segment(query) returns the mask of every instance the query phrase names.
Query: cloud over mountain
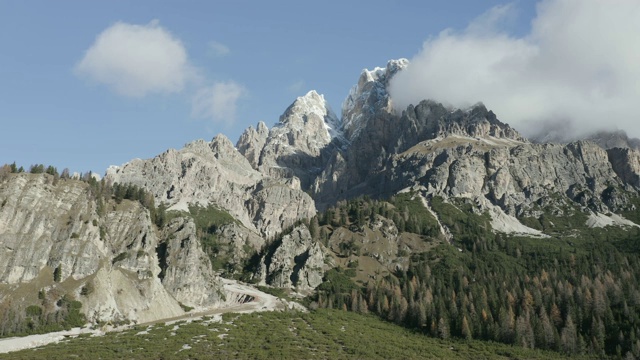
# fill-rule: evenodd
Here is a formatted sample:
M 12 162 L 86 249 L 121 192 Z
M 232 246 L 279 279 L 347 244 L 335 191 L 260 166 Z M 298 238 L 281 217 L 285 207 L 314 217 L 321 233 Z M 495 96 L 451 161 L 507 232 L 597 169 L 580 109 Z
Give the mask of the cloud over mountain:
M 189 63 L 187 53 L 182 42 L 168 31 L 159 25 L 158 21 L 153 21 L 146 25 L 138 25 L 119 22 L 111 26 L 98 35 L 95 41 L 87 51 L 82 59 L 76 66 L 77 73 L 97 82 L 109 86 L 119 94 L 130 97 L 142 97 L 151 93 L 174 93 L 182 91 L 186 83 L 193 74 L 193 69 Z
M 390 91 L 396 108 L 400 110 L 423 99 L 432 99 L 463 108 L 480 101 L 497 113 L 499 117 L 529 135 L 535 134 L 548 124 L 562 123 L 575 135 L 602 129 L 623 128 L 633 136 L 639 136 L 640 107 L 636 105 L 640 95 L 640 44 L 637 39 L 640 32 L 640 3 L 633 0 L 594 1 L 572 0 L 543 0 L 537 6 L 537 14 L 527 35 L 520 37 L 510 36 L 499 26 L 515 15 L 515 4 L 492 8 L 462 31 L 446 30 L 424 42 L 422 50 L 412 59 L 408 68 L 398 74 L 391 82 Z

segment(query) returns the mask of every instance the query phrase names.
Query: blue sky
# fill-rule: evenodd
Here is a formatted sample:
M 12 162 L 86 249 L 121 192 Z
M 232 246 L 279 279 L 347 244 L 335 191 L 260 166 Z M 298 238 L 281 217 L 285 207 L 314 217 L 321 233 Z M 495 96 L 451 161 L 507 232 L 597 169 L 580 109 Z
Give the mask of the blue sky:
M 478 20 L 507 7 L 507 13 L 499 16 L 499 25 L 489 24 L 495 36 L 518 40 L 530 37 L 532 20 L 537 16 L 535 1 L 330 1 L 315 2 L 287 1 L 59 1 L 0 1 L 0 118 L 3 136 L 0 142 L 0 163 L 16 162 L 27 167 L 32 164 L 42 163 L 81 172 L 92 170 L 101 174 L 110 164 L 118 165 L 137 157 L 148 158 L 196 139 L 211 139 L 218 133 L 225 133 L 234 143 L 245 128 L 262 120 L 271 126 L 294 99 L 313 89 L 323 94 L 338 114 L 342 102 L 362 69 L 385 65 L 388 60 L 403 57 L 420 60 L 421 53 L 434 50 L 423 44 L 437 45 L 450 34 L 459 40 L 470 34 Z M 137 49 L 136 42 L 147 38 L 170 44 L 177 61 L 168 61 L 158 77 L 154 67 L 141 62 L 133 71 L 144 72 L 141 83 L 150 82 L 139 89 L 119 78 L 114 66 L 128 67 L 136 61 L 119 62 L 122 57 L 109 57 L 112 48 L 122 52 L 122 39 L 135 32 L 142 34 L 129 44 Z M 200 93 L 205 99 L 204 108 L 194 111 L 194 100 Z M 228 98 L 215 98 L 222 91 Z M 103 34 L 104 44 L 97 44 Z M 565 0 L 547 0 L 551 3 Z

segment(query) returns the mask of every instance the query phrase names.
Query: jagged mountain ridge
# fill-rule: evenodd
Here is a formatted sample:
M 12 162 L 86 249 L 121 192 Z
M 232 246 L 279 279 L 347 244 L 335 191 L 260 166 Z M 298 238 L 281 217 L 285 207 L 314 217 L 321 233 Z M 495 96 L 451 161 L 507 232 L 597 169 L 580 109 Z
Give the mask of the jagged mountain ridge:
M 166 204 L 171 209 L 188 210 L 188 206 L 194 204 L 205 206 L 212 204 L 227 211 L 249 229 L 267 238 L 271 238 L 280 232 L 283 228 L 293 224 L 297 219 L 312 217 L 316 210 L 312 199 L 300 189 L 299 180 L 292 177 L 280 181 L 253 169 L 249 162 L 224 135 L 218 135 L 210 143 L 200 140 L 188 144 L 181 150 L 170 150 L 152 159 L 146 160 L 134 160 L 120 167 L 113 167 L 108 170 L 105 179 L 112 182 L 134 184 L 150 191 L 158 204 Z
M 322 96 L 312 91 L 294 101 L 270 130 L 263 121 L 244 131 L 234 148 L 221 134 L 210 143 L 196 142 L 202 150 L 197 161 L 190 159 L 193 143 L 180 150 L 182 175 L 178 175 L 177 165 L 162 176 L 156 169 L 168 167 L 162 156 L 146 161 L 135 161 L 142 164 L 157 163 L 140 177 L 140 169 L 129 164 L 106 175 L 111 181 L 130 182 L 148 188 L 148 181 L 159 184 L 151 189 L 158 202 L 183 208 L 190 203 L 212 204 L 227 211 L 240 220 L 250 233 L 271 237 L 295 221 L 313 217 L 316 208 L 323 209 L 341 200 L 364 195 L 384 198 L 409 189 L 419 192 L 428 207 L 428 199 L 437 196 L 447 199 L 464 199 L 474 205 L 474 212 L 491 214 L 495 231 L 540 235 L 539 231 L 523 225 L 519 219 L 540 216 L 545 210 L 561 212 L 568 206 L 576 206 L 589 214 L 592 224 L 601 224 L 606 215 L 631 209 L 635 206 L 631 199 L 637 196 L 639 170 L 637 150 L 612 148 L 606 151 L 593 142 L 582 141 L 561 145 L 531 143 L 480 103 L 468 109 L 452 109 L 428 99 L 401 111 L 395 109 L 387 89 L 390 79 L 409 64 L 405 59 L 390 61 L 384 69 L 364 70 L 343 104 L 341 118 L 335 115 Z M 287 191 L 274 197 L 256 198 L 256 190 L 263 187 L 252 183 L 268 183 Z M 224 172 L 224 181 L 212 182 L 209 177 L 189 178 L 186 173 L 198 174 Z M 199 164 L 203 158 L 218 162 L 230 159 L 223 167 Z M 315 207 L 291 208 L 291 204 L 303 200 Z M 256 203 L 271 208 L 269 212 L 255 212 Z M 242 173 L 249 174 L 250 182 L 242 185 Z M 243 171 L 223 172 L 225 166 Z M 287 210 L 277 211 L 278 204 L 288 206 Z M 262 273 L 261 279 L 272 279 L 271 275 Z M 166 180 L 171 172 L 175 183 Z M 158 177 L 163 181 L 150 180 Z
M 346 141 L 335 147 L 335 142 L 327 146 L 332 152 L 310 188 L 301 187 L 311 192 L 319 208 L 323 208 L 339 200 L 361 195 L 390 196 L 407 187 L 420 187 L 426 190 L 425 196 L 464 197 L 473 198 L 482 205 L 481 211 L 497 206 L 503 212 L 512 216 L 523 216 L 542 198 L 557 194 L 588 207 L 595 212 L 620 211 L 627 203 L 621 193 L 610 190 L 615 187 L 634 192 L 637 188 L 635 150 L 618 150 L 610 145 L 615 143 L 580 141 L 563 145 L 540 145 L 531 143 L 514 129 L 498 120 L 495 114 L 480 103 L 466 110 L 448 108 L 441 104 L 427 100 L 403 110 L 394 109 L 387 88 L 389 80 L 409 64 L 405 59 L 390 61 L 384 69 L 364 70 L 342 106 L 342 121 L 340 129 Z M 308 163 L 300 158 L 297 166 L 317 170 L 317 162 Z M 260 151 L 240 140 L 238 147 L 244 147 L 246 154 Z M 288 173 L 306 173 L 297 168 Z
M 524 218 L 536 218 L 549 211 L 557 215 L 569 214 L 567 209 L 587 213 L 592 227 L 626 221 L 612 216 L 634 208 L 640 185 L 640 153 L 631 147 L 604 149 L 590 140 L 564 144 L 533 144 L 480 103 L 468 109 L 452 109 L 428 99 L 402 110 L 394 108 L 386 87 L 390 79 L 407 65 L 407 60 L 394 60 L 385 67 L 363 72 L 342 106 L 341 118 L 332 111 L 322 96 L 313 91 L 295 100 L 270 130 L 263 121 L 245 131 L 235 146 L 222 134 L 210 141 L 196 140 L 179 150 L 171 149 L 149 160 L 136 159 L 106 171 L 105 183 L 135 184 L 154 195 L 155 203 L 184 213 L 164 226 L 155 229 L 144 210 L 136 205 L 123 209 L 116 206 L 104 218 L 96 214 L 97 203 L 84 193 L 86 185 L 47 184 L 48 176 L 13 175 L 0 187 L 4 202 L 0 214 L 0 239 L 5 247 L 0 286 L 33 284 L 41 275 L 60 267 L 62 279 L 77 285 L 70 291 L 78 296 L 82 285 L 94 277 L 99 285 L 93 296 L 86 299 L 85 310 L 94 320 L 111 319 L 148 320 L 161 313 L 167 315 L 182 313 L 178 303 L 190 306 L 207 306 L 222 303 L 219 283 L 193 220 L 186 214 L 193 206 L 214 207 L 230 214 L 237 222 L 216 230 L 216 238 L 227 250 L 234 264 L 240 264 L 257 251 L 261 256 L 254 279 L 267 284 L 311 290 L 320 284 L 325 271 L 331 267 L 331 246 L 319 245 L 305 225 L 299 225 L 277 242 L 271 242 L 285 229 L 340 201 L 362 195 L 383 198 L 409 191 L 431 212 L 430 202 L 436 197 L 453 202 L 462 199 L 476 214 L 490 214 L 493 231 L 541 236 L 541 232 L 524 225 Z M 393 259 L 398 230 L 391 219 L 374 219 L 369 223 L 397 229 L 385 235 L 385 256 Z M 329 242 L 335 247 L 355 232 L 366 242 L 368 234 L 377 234 L 366 226 L 351 233 L 339 231 Z M 105 246 L 93 221 L 106 226 L 108 234 L 119 234 Z M 123 298 L 118 290 L 152 294 L 161 302 L 149 302 L 144 296 Z M 393 267 L 394 261 L 379 256 L 378 263 Z M 446 225 L 437 224 L 443 238 L 448 239 Z M 38 241 L 54 245 L 34 251 Z M 33 220 L 45 213 L 46 224 Z M 58 216 L 72 213 L 66 224 Z M 75 198 L 58 194 L 77 193 Z M 130 254 L 116 262 L 120 254 Z M 264 251 L 269 244 L 278 246 Z
M 340 200 L 362 195 L 385 197 L 411 186 L 421 186 L 427 190 L 426 196 L 467 197 L 498 207 L 511 216 L 520 216 L 528 211 L 524 209 L 550 193 L 573 194 L 575 188 L 587 188 L 588 194 L 580 192 L 593 211 L 603 212 L 620 210 L 605 204 L 612 201 L 619 204 L 621 200 L 604 199 L 602 192 L 610 186 L 634 186 L 635 167 L 633 152 L 626 155 L 614 150 L 605 153 L 585 143 L 576 143 L 554 147 L 533 144 L 480 103 L 466 110 L 449 108 L 428 99 L 402 110 L 394 109 L 387 87 L 390 79 L 408 65 L 408 60 L 391 60 L 384 69 L 364 70 L 343 104 L 341 117 L 336 116 L 321 95 L 312 91 L 294 101 L 270 130 L 263 121 L 244 131 L 235 147 L 221 134 L 210 143 L 195 142 L 178 151 L 173 150 L 148 161 L 136 160 L 107 172 L 107 179 L 116 182 L 133 183 L 151 190 L 157 202 L 184 209 L 191 203 L 212 204 L 228 211 L 250 230 L 269 238 L 298 219 L 313 217 L 316 207 L 322 209 Z M 528 194 L 506 201 L 497 194 Z M 530 166 L 537 171 L 532 174 L 515 168 Z M 597 174 L 585 174 L 580 170 L 598 169 Z M 576 169 L 559 173 L 551 170 L 556 168 Z M 500 165 L 484 159 L 500 159 Z M 520 164 L 507 166 L 506 161 Z

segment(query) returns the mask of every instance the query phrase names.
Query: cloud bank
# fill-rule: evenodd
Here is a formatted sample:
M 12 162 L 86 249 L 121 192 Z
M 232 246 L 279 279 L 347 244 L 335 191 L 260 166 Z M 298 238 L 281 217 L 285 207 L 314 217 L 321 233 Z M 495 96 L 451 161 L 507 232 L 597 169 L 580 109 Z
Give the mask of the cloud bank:
M 631 136 L 640 137 L 640 108 L 637 104 L 640 97 L 640 3 L 636 0 L 544 0 L 537 4 L 537 13 L 528 35 L 515 38 L 500 29 L 500 25 L 514 18 L 516 9 L 514 4 L 493 8 L 470 24 L 464 31 L 458 32 L 449 29 L 426 41 L 422 49 L 411 61 L 409 66 L 391 80 L 390 91 L 396 109 L 403 109 L 424 99 L 432 99 L 460 108 L 464 108 L 480 101 L 495 112 L 502 121 L 507 122 L 527 135 L 536 135 L 549 126 L 569 129 L 570 136 L 579 136 L 596 130 L 620 128 L 627 131 Z
M 75 68 L 76 74 L 107 86 L 119 95 L 136 98 L 159 93 L 192 93 L 192 116 L 215 121 L 234 122 L 236 114 L 237 102 L 248 91 L 242 86 L 232 81 L 214 82 L 212 86 L 202 87 L 208 81 L 202 78 L 198 69 L 192 66 L 182 41 L 160 26 L 159 21 L 155 20 L 146 25 L 138 25 L 119 22 L 111 26 L 98 35 L 95 41 L 89 48 Z M 218 42 L 208 43 L 209 51 L 214 51 L 216 56 L 226 56 L 230 52 L 228 47 Z
M 218 122 L 234 122 L 236 115 L 237 101 L 247 93 L 246 89 L 242 86 L 232 81 L 226 82 L 219 82 L 210 87 L 203 88 L 198 91 L 193 98 L 192 103 L 192 116 L 196 118 L 208 118 Z

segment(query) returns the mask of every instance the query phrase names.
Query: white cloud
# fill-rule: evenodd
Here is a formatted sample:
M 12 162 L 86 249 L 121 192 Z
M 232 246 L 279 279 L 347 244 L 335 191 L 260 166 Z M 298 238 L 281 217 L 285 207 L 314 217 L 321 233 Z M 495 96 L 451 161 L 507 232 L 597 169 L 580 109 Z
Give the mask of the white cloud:
M 446 30 L 423 44 L 423 49 L 411 60 L 411 64 L 391 81 L 390 91 L 397 110 L 425 99 L 432 99 L 459 107 L 465 107 L 480 101 L 496 112 L 499 118 L 527 134 L 533 134 L 540 130 L 541 124 L 551 122 L 563 122 L 577 135 L 600 129 L 623 129 L 633 136 L 640 137 L 640 106 L 636 105 L 640 97 L 640 47 L 637 39 L 640 32 L 640 3 L 636 0 L 544 0 L 537 5 L 537 14 L 532 24 L 530 33 L 522 37 L 513 37 L 499 30 L 499 24 L 513 16 L 513 5 L 494 8 L 476 20 L 461 32 Z
M 104 30 L 86 52 L 83 58 L 76 66 L 77 73 L 100 83 L 108 85 L 121 95 L 133 97 L 142 97 L 150 93 L 173 93 L 182 91 L 186 83 L 193 74 L 193 70 L 189 63 L 186 51 L 181 41 L 159 25 L 158 21 L 153 21 L 146 25 L 135 25 L 119 22 Z
M 192 103 L 192 116 L 198 118 L 205 118 L 210 119 L 216 122 L 231 122 L 235 121 L 237 105 L 237 101 L 247 93 L 246 89 L 242 86 L 233 81 L 217 82 L 213 86 L 200 89 L 193 98 Z
M 210 56 L 215 57 L 223 57 L 229 54 L 230 50 L 228 46 L 219 42 L 215 41 L 211 41 L 208 45 L 208 52 Z

